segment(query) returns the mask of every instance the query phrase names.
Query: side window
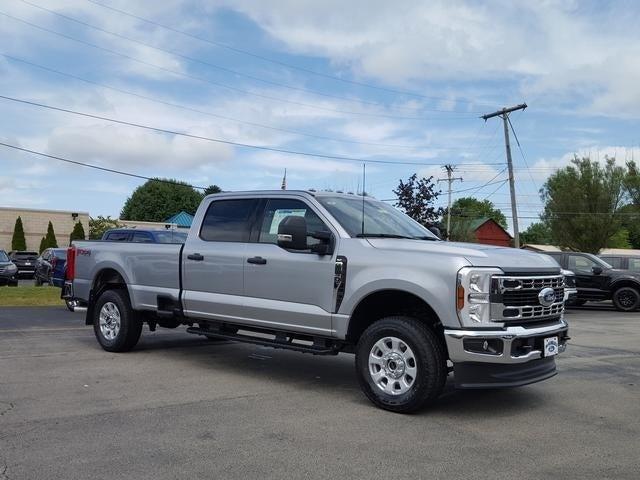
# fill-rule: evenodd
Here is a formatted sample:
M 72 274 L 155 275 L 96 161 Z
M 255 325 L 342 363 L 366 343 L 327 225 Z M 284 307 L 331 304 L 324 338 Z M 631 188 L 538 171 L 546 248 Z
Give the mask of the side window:
M 307 244 L 312 245 L 320 243 L 320 240 L 316 239 L 311 236 L 314 232 L 323 231 L 329 231 L 326 225 L 314 211 L 306 204 L 300 200 L 288 199 L 270 199 L 267 203 L 265 210 L 258 241 L 261 243 L 277 243 L 277 238 L 278 226 L 283 219 L 288 216 L 300 216 L 305 218 L 307 225 Z
M 239 199 L 237 200 L 223 200 L 213 201 L 206 212 L 200 232 L 200 238 L 205 241 L 234 242 L 248 242 L 250 229 L 251 218 L 257 200 L 249 199 Z
M 50 252 L 49 250 L 45 250 L 42 254 L 41 256 L 42 260 L 48 261 L 49 260 L 49 256 Z
M 580 255 L 569 255 L 568 260 L 568 269 L 574 271 L 582 271 L 580 272 L 590 271 L 597 264 L 588 258 Z
M 153 243 L 153 240 L 149 234 L 145 232 L 134 232 L 132 242 L 137 243 Z
M 107 241 L 124 242 L 128 241 L 129 236 L 129 232 L 112 232 L 107 235 L 106 239 Z
M 628 269 L 635 272 L 640 272 L 640 258 L 629 258 L 629 267 Z
M 623 268 L 623 258 L 619 257 L 605 257 L 602 259 L 616 269 L 620 269 Z

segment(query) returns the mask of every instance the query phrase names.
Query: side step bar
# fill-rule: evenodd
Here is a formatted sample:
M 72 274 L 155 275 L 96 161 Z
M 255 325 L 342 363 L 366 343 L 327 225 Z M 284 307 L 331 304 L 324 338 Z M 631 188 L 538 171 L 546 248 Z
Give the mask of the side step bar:
M 325 344 L 332 341 L 316 340 L 313 345 L 305 345 L 293 343 L 292 341 L 287 341 L 285 335 L 274 334 L 276 338 L 272 339 L 263 338 L 216 330 L 211 330 L 194 327 L 190 327 L 185 330 L 189 333 L 202 335 L 211 338 L 218 338 L 276 348 L 292 350 L 317 355 L 337 355 L 342 347 L 335 343 Z

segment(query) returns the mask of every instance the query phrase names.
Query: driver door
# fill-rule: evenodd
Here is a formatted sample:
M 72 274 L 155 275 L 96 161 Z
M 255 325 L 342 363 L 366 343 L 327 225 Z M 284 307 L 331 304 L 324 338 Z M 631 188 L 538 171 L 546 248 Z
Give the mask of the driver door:
M 286 217 L 291 215 L 304 217 L 307 223 L 307 245 L 320 242 L 311 236 L 311 233 L 322 230 L 330 231 L 337 240 L 336 233 L 314 208 L 301 199 L 281 198 L 273 198 L 267 200 L 256 231 L 247 247 L 244 268 L 244 313 L 249 322 L 262 326 L 301 332 L 318 335 L 332 335 L 331 317 L 334 306 L 334 296 L 335 252 L 331 255 L 320 255 L 306 251 L 287 250 L 277 245 L 278 224 Z

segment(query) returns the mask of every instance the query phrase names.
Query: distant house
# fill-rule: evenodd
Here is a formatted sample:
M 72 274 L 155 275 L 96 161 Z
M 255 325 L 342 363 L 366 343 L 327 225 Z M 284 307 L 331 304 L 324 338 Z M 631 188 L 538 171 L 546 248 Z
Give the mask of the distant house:
M 495 220 L 486 217 L 471 221 L 470 227 L 474 234 L 478 243 L 485 244 L 508 247 L 511 246 L 512 238 L 510 234 L 499 224 Z
M 179 228 L 189 229 L 190 228 L 194 218 L 194 216 L 184 211 L 182 211 L 165 220 L 166 224 L 167 223 L 175 224 Z

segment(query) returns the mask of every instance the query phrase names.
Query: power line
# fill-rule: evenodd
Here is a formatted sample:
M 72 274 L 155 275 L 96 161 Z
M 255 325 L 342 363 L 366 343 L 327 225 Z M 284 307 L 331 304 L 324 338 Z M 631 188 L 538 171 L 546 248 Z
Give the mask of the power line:
M 310 157 L 347 161 L 362 163 L 386 164 L 401 165 L 411 165 L 430 166 L 437 165 L 432 163 L 367 159 L 334 155 L 323 154 L 292 150 L 278 148 L 244 143 L 197 135 L 131 122 L 116 119 L 77 111 L 2 95 L 0 95 L 0 99 L 66 113 L 110 122 L 137 128 L 206 141 L 242 147 L 275 152 Z
M 389 118 L 399 120 L 418 120 L 423 121 L 428 119 L 424 117 L 414 117 L 393 115 L 381 113 L 359 112 L 336 109 L 295 101 L 254 92 L 198 76 L 174 70 L 151 63 L 87 41 L 65 34 L 56 31 L 0 11 L 0 14 L 24 24 L 48 33 L 118 56 L 175 75 L 195 80 L 233 91 L 273 101 L 295 105 L 318 110 L 351 115 L 384 118 Z M 463 117 L 455 118 L 449 117 L 439 119 L 439 121 L 452 120 L 458 121 L 463 118 L 472 118 L 470 117 Z
M 454 101 L 463 103 L 487 106 L 493 106 L 490 104 L 477 102 L 466 100 L 452 100 L 444 97 L 428 96 L 417 93 L 373 85 L 368 83 L 343 78 L 317 71 L 274 59 L 245 50 L 223 43 L 212 40 L 180 30 L 175 28 L 131 13 L 105 4 L 94 0 L 86 0 L 89 2 L 104 8 L 138 20 L 188 37 L 203 42 L 240 54 L 245 55 L 288 68 L 340 82 L 395 94 L 440 101 Z
M 28 153 L 76 165 L 116 174 L 147 180 L 152 180 L 164 183 L 180 185 L 185 185 L 185 184 L 169 180 L 150 177 L 145 176 L 99 166 L 83 162 L 76 161 L 53 155 L 48 154 L 1 142 L 0 145 L 9 148 Z M 203 187 L 186 184 L 186 185 L 195 189 L 206 190 L 206 187 Z
M 247 121 L 211 112 L 202 110 L 144 95 L 134 92 L 91 80 L 82 77 L 45 66 L 17 57 L 0 52 L 5 58 L 31 66 L 45 71 L 107 89 L 146 100 L 152 102 L 212 117 L 270 130 L 324 140 L 343 143 L 372 146 L 396 148 L 409 149 L 457 150 L 471 150 L 472 147 L 444 147 L 424 145 L 409 145 L 368 142 L 359 141 L 314 134 Z M 473 148 L 495 148 L 478 146 Z
M 185 55 L 175 51 L 162 48 L 109 30 L 78 19 L 74 17 L 61 13 L 33 3 L 27 0 L 20 0 L 24 3 L 33 7 L 100 32 L 152 49 L 212 68 L 235 75 L 248 78 L 252 80 L 288 89 L 340 100 L 344 101 L 394 109 L 415 111 L 419 110 L 442 113 L 453 113 L 458 114 L 462 113 L 449 110 L 434 109 L 419 107 L 411 108 L 413 107 L 388 106 L 378 102 L 374 102 L 335 95 L 301 87 L 297 87 L 248 74 L 212 63 L 207 61 Z M 464 112 L 471 114 L 475 112 Z

